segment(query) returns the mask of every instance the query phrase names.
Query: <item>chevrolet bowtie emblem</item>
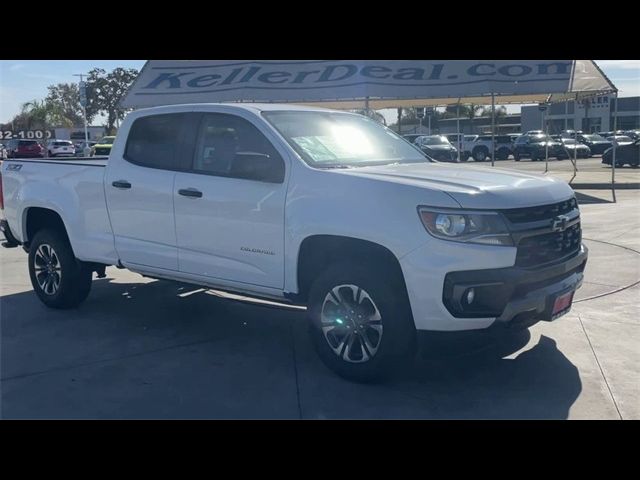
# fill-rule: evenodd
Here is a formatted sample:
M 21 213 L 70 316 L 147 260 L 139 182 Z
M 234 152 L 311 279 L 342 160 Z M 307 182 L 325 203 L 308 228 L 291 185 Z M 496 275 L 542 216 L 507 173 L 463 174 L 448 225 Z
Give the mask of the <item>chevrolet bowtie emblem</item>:
M 569 217 L 565 215 L 559 215 L 552 220 L 551 228 L 553 232 L 561 232 L 565 230 L 566 230 L 568 222 L 571 221 Z

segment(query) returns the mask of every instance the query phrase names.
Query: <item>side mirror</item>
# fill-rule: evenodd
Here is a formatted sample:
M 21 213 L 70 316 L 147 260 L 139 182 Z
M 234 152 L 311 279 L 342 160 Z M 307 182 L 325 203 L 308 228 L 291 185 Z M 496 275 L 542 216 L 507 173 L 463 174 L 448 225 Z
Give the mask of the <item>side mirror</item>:
M 232 168 L 230 174 L 235 177 L 270 183 L 282 183 L 284 179 L 284 162 L 279 156 L 273 157 L 263 153 L 255 152 L 237 152 L 234 158 Z

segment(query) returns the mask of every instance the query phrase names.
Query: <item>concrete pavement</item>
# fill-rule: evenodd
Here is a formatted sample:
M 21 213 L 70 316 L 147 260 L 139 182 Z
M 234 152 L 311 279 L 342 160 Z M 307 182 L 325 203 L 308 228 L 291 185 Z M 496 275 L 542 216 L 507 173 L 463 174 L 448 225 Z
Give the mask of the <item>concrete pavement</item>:
M 637 302 L 640 291 L 640 194 L 636 191 L 620 191 L 617 204 L 608 203 L 608 192 L 579 192 L 582 207 L 584 236 L 591 252 L 583 289 L 579 291 L 571 313 L 552 323 L 542 322 L 523 333 L 473 348 L 444 344 L 435 352 L 429 351 L 398 378 L 381 385 L 360 385 L 340 379 L 322 365 L 307 338 L 304 312 L 231 300 L 196 287 L 146 279 L 126 271 L 108 268 L 108 278 L 94 281 L 92 293 L 81 307 L 70 312 L 45 309 L 32 292 L 26 268 L 26 254 L 20 249 L 0 249 L 0 417 L 5 418 L 502 418 L 640 419 L 640 313 Z

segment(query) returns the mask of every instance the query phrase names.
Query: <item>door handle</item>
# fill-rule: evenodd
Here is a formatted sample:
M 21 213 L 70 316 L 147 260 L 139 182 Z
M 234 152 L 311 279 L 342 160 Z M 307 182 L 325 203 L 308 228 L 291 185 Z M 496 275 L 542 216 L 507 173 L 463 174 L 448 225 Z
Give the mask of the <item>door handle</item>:
M 190 189 L 180 189 L 179 188 L 178 193 L 183 196 L 195 198 L 200 198 L 203 196 L 202 192 L 192 188 L 188 188 Z
M 116 188 L 123 189 L 129 189 L 131 188 L 131 184 L 125 180 L 118 180 L 120 181 L 116 181 L 112 182 L 112 186 Z

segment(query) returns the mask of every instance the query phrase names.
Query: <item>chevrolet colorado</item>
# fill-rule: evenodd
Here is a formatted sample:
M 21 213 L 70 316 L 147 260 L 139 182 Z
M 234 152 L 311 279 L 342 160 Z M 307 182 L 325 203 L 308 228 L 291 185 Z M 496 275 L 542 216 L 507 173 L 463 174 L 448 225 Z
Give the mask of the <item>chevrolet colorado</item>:
M 105 267 L 114 265 L 148 276 L 306 305 L 312 339 L 322 360 L 338 374 L 360 381 L 381 377 L 414 351 L 417 332 L 485 330 L 509 326 L 525 328 L 540 320 L 552 320 L 569 311 L 574 291 L 581 286 L 588 250 L 582 245 L 579 208 L 571 188 L 564 181 L 525 173 L 435 162 L 386 127 L 360 115 L 309 107 L 268 104 L 197 104 L 167 106 L 135 111 L 126 116 L 107 160 L 83 159 L 65 161 L 8 159 L 2 162 L 0 204 L 6 248 L 21 245 L 28 253 L 28 268 L 34 291 L 42 302 L 52 308 L 74 308 L 88 296 L 94 272 L 104 277 Z

